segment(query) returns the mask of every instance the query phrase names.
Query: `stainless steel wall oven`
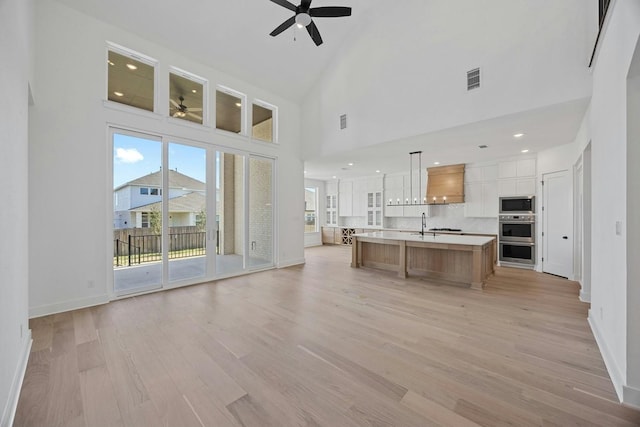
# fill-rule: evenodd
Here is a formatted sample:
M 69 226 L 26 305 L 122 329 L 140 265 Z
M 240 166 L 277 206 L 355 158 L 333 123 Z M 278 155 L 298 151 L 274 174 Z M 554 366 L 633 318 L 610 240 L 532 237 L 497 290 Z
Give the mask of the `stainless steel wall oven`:
M 499 215 L 499 258 L 501 262 L 527 266 L 534 266 L 536 259 L 536 245 L 535 215 L 531 214 L 509 214 L 509 215 Z

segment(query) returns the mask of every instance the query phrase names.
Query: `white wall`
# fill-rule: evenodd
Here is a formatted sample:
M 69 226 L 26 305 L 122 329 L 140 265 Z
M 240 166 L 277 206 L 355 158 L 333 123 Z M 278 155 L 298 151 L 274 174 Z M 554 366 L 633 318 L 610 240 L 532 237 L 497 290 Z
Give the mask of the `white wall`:
M 640 388 L 640 312 L 639 308 L 640 300 L 640 257 L 640 166 L 640 120 L 637 120 L 640 116 L 640 43 L 637 44 L 634 58 L 635 74 L 628 81 L 628 99 L 627 124 L 628 128 L 627 143 L 627 263 L 627 310 L 628 314 L 627 353 L 627 385 L 639 392 Z M 640 403 L 640 394 L 636 394 L 636 400 Z
M 26 213 L 28 209 L 28 109 L 30 64 L 29 47 L 33 26 L 31 13 L 33 4 L 29 1 L 17 0 L 1 0 L 0 5 L 0 56 L 2 63 L 0 74 L 0 89 L 4 102 L 0 102 L 0 191 L 2 206 L 0 210 L 0 304 L 0 426 L 9 427 L 13 419 L 31 342 L 28 326 L 28 225 Z
M 111 285 L 110 244 L 112 201 L 111 164 L 112 153 L 108 136 L 107 124 L 213 144 L 227 151 L 240 150 L 277 158 L 276 179 L 278 249 L 276 260 L 279 266 L 304 262 L 302 233 L 292 233 L 291 229 L 303 229 L 303 210 L 289 207 L 303 205 L 303 193 L 300 186 L 303 176 L 300 142 L 300 108 L 288 101 L 139 37 L 98 21 L 50 0 L 42 0 L 36 4 L 36 44 L 37 67 L 35 78 L 39 90 L 30 125 L 29 219 L 30 223 L 30 311 L 33 316 L 107 301 Z M 247 138 L 166 119 L 164 114 L 125 111 L 121 109 L 105 107 L 106 85 L 106 40 L 137 51 L 159 60 L 158 97 L 168 99 L 168 66 L 179 67 L 209 80 L 209 100 L 214 100 L 216 83 L 247 93 L 249 102 L 256 97 L 278 106 L 280 115 L 279 144 L 254 143 Z M 70 188 L 72 182 L 74 192 L 60 192 L 60 188 Z M 70 211 L 78 212 L 73 218 L 65 214 Z M 161 108 L 168 110 L 168 103 L 160 102 Z
M 630 387 L 628 375 L 631 364 L 640 365 L 640 360 L 627 358 L 627 335 L 638 335 L 638 325 L 631 323 L 627 307 L 639 308 L 640 302 L 636 295 L 628 294 L 627 264 L 638 261 L 627 257 L 627 143 L 627 107 L 627 75 L 640 33 L 640 2 L 619 0 L 612 3 L 609 22 L 602 36 L 601 45 L 593 70 L 593 93 L 591 107 L 592 165 L 592 259 L 593 263 L 592 274 L 591 305 L 589 320 L 619 396 L 628 403 L 640 406 L 640 388 L 635 383 L 635 398 Z M 616 222 L 620 222 L 623 233 L 616 235 Z
M 363 27 L 354 28 L 354 38 L 347 42 L 309 94 L 303 107 L 304 130 L 310 137 L 305 143 L 305 158 L 377 144 L 586 97 L 590 95 L 591 77 L 585 63 L 590 54 L 597 32 L 597 0 L 499 0 L 487 1 L 467 0 L 447 1 L 404 0 L 401 7 L 372 9 Z M 466 91 L 466 71 L 481 66 L 482 88 L 470 92 Z M 347 113 L 349 126 L 346 130 L 339 130 L 339 115 Z M 385 26 L 387 20 L 403 22 L 402 26 Z

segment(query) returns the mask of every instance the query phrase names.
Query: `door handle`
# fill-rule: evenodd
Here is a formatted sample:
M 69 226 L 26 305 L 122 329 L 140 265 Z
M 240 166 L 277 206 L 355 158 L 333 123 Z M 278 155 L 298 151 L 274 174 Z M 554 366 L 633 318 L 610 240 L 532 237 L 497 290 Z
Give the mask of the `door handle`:
M 566 240 L 568 239 L 568 236 L 563 236 L 562 238 Z

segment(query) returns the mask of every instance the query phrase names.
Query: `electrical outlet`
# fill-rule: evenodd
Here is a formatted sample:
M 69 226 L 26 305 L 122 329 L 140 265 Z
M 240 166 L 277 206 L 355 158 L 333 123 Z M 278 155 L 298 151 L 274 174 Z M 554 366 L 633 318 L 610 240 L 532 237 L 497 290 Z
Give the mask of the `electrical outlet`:
M 621 234 L 622 236 L 622 222 L 620 221 L 616 221 L 615 225 L 616 235 L 620 236 Z
M 95 283 L 94 280 L 88 280 L 87 284 L 88 288 L 93 288 L 95 287 Z

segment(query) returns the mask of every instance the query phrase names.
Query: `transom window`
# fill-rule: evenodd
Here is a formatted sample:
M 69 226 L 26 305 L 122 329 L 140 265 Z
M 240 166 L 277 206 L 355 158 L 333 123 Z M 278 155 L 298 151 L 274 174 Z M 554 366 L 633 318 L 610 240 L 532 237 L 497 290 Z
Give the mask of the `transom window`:
M 154 111 L 155 74 L 155 62 L 152 60 L 141 55 L 113 47 L 109 47 L 107 63 L 108 83 L 108 88 L 107 99 L 111 101 L 150 111 Z
M 169 105 L 169 116 L 199 124 L 204 124 L 205 111 L 206 81 L 200 78 L 183 71 L 174 68 L 169 74 L 169 90 L 170 94 Z
M 252 138 L 267 142 L 276 142 L 277 116 L 277 107 L 274 106 L 261 101 L 255 100 L 252 106 Z
M 246 134 L 243 127 L 244 108 L 246 96 L 230 89 L 219 86 L 216 92 L 216 128 L 222 130 L 239 134 Z

